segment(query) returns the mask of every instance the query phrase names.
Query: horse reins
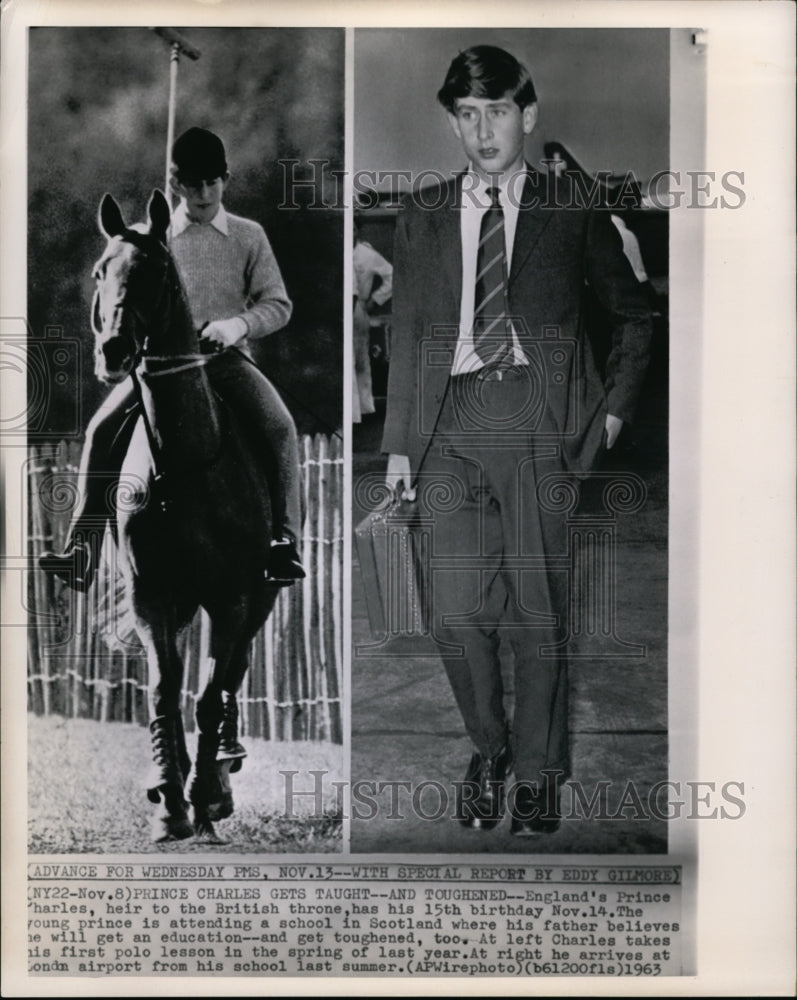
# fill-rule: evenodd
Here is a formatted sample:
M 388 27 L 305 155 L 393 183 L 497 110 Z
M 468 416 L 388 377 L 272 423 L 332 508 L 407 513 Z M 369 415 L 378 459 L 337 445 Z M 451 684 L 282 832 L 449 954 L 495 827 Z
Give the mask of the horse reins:
M 153 355 L 142 355 L 141 359 L 145 364 L 150 361 L 161 362 L 167 362 L 177 360 L 187 359 L 187 363 L 168 368 L 155 371 L 146 371 L 142 373 L 145 378 L 155 378 L 180 372 L 194 368 L 203 367 L 216 357 L 216 354 L 186 354 L 184 355 L 161 356 Z

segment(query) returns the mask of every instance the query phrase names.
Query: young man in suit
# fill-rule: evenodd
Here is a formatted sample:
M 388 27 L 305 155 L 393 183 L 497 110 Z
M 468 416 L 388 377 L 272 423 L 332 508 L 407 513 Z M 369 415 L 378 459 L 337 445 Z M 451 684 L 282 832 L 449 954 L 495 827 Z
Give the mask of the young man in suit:
M 508 798 L 513 833 L 521 836 L 554 831 L 559 825 L 559 787 L 569 773 L 567 664 L 555 648 L 567 620 L 566 523 L 550 491 L 562 475 L 586 476 L 632 416 L 648 359 L 651 330 L 649 314 L 608 213 L 575 205 L 563 180 L 555 191 L 524 160 L 524 142 L 537 123 L 536 95 L 529 72 L 509 53 L 491 46 L 475 46 L 456 56 L 438 96 L 468 159 L 468 169 L 449 183 L 408 196 L 397 223 L 394 259 L 393 339 L 383 451 L 388 452 L 387 484 L 417 498 L 433 516 L 432 579 L 433 633 L 474 751 L 459 791 L 458 817 L 466 826 L 491 830 L 504 815 L 506 777 L 513 769 L 516 780 Z M 613 346 L 602 378 L 595 367 L 584 328 L 584 290 L 589 282 L 612 316 Z M 514 716 L 510 727 L 505 711 L 498 646 L 503 635 L 514 653 Z

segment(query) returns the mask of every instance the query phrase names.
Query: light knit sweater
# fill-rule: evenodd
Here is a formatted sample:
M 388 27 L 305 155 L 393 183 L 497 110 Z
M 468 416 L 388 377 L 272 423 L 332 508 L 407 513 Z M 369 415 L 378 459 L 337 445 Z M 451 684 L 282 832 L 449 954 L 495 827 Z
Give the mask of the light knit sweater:
M 186 290 L 190 310 L 197 331 L 210 321 L 239 317 L 246 322 L 248 338 L 255 339 L 268 335 L 285 326 L 291 316 L 292 304 L 287 294 L 278 264 L 263 228 L 258 223 L 232 214 L 221 208 L 212 222 L 200 225 L 188 221 L 182 204 L 174 214 L 170 247 Z

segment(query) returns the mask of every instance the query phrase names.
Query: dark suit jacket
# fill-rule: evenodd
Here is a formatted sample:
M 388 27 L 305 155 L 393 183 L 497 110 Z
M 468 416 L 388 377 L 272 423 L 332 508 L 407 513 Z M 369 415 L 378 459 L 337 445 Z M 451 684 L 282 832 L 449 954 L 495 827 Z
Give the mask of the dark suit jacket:
M 550 198 L 544 177 L 529 168 L 517 224 L 508 289 L 509 309 L 522 347 L 537 356 L 554 328 L 561 349 L 555 373 L 545 359 L 545 410 L 541 430 L 559 430 L 565 468 L 582 473 L 589 471 L 601 449 L 606 412 L 630 422 L 649 358 L 651 325 L 647 301 L 623 252 L 621 240 L 607 211 L 568 207 L 568 188 L 560 188 L 558 200 Z M 432 342 L 441 348 L 436 357 L 452 357 L 459 326 L 462 272 L 460 214 L 462 175 L 442 186 L 408 196 L 397 220 L 394 257 L 393 329 L 383 452 L 408 455 L 414 475 L 425 454 L 450 376 L 450 364 L 429 364 L 424 342 Z M 611 316 L 612 346 L 603 379 L 596 369 L 585 325 L 587 282 Z

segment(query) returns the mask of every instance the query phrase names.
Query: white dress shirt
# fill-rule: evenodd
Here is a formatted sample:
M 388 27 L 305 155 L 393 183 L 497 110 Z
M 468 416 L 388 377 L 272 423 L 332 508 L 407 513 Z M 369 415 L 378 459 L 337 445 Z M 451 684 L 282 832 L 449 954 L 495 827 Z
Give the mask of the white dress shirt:
M 172 215 L 170 230 L 170 239 L 174 239 L 181 234 L 190 226 L 199 224 L 192 221 L 188 216 L 185 203 L 182 199 Z M 223 205 L 220 205 L 215 217 L 208 223 L 225 236 L 229 235 L 228 215 Z
M 478 248 L 482 218 L 490 206 L 489 184 L 470 169 L 463 179 L 460 212 L 462 255 L 462 287 L 459 334 L 451 374 L 458 375 L 473 372 L 485 366 L 475 349 L 473 335 Z M 507 275 L 511 272 L 512 254 L 520 204 L 527 174 L 524 169 L 503 179 L 499 187 L 499 199 L 504 215 Z M 519 366 L 528 363 L 513 327 L 514 363 Z

